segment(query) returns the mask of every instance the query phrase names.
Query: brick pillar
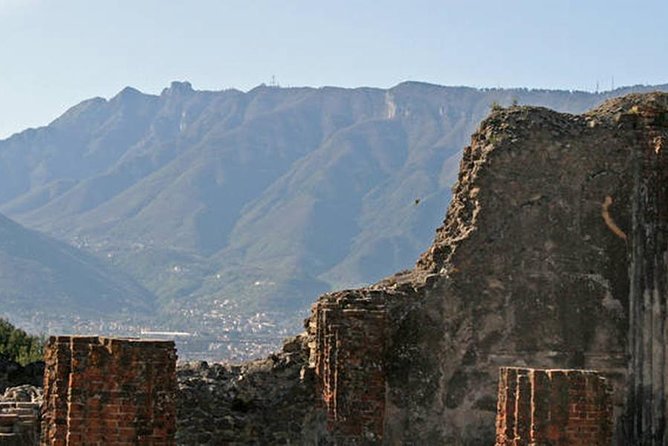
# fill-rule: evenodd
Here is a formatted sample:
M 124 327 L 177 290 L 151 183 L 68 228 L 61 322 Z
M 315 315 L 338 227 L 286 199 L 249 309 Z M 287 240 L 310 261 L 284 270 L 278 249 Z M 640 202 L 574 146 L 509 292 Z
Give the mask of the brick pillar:
M 383 434 L 385 399 L 385 375 L 383 363 L 385 336 L 385 310 L 380 296 L 375 294 L 359 296 L 352 292 L 343 292 L 328 296 L 317 303 L 314 308 L 315 332 L 315 343 L 312 355 L 318 380 L 318 391 L 327 414 L 328 429 L 337 444 L 344 445 L 369 444 L 380 444 Z
M 612 442 L 612 408 L 610 390 L 605 379 L 594 371 L 576 370 L 544 370 L 504 367 L 500 368 L 497 420 L 496 446 L 530 446 L 539 445 L 562 446 L 610 446 Z
M 170 446 L 175 445 L 175 408 L 176 380 L 175 371 L 176 353 L 173 341 L 153 341 L 97 337 L 71 336 L 59 336 L 48 339 L 45 354 L 44 404 L 41 445 L 60 446 L 88 445 L 92 444 Z

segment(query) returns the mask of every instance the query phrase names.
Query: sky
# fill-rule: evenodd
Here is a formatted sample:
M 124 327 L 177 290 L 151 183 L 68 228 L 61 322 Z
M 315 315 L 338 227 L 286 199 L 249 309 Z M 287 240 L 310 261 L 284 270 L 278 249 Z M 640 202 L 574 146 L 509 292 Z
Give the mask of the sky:
M 189 81 L 199 90 L 241 89 L 245 91 L 273 80 L 282 86 L 390 87 L 406 80 L 478 87 L 517 87 L 580 90 L 607 90 L 614 86 L 668 83 L 668 1 L 664 0 L 386 0 L 281 0 L 0 0 L 0 139 L 29 127 L 46 125 L 70 107 L 89 97 L 112 97 L 127 85 L 156 95 L 173 80 Z

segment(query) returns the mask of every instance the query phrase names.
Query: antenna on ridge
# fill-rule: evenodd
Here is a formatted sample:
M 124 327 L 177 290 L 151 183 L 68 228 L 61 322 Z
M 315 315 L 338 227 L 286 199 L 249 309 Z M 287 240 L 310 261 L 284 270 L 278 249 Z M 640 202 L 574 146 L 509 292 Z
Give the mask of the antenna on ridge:
M 276 76 L 274 75 L 272 75 L 271 78 L 270 86 L 273 87 L 278 87 L 278 84 L 276 80 Z

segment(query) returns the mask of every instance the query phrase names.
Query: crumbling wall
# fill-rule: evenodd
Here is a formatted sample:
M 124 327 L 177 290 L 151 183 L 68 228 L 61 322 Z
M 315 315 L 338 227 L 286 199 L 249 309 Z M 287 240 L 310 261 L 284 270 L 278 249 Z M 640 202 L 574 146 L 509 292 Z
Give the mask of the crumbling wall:
M 308 366 L 308 352 L 305 337 L 299 336 L 287 340 L 282 351 L 265 359 L 250 361 L 240 364 L 208 364 L 203 362 L 180 364 L 177 368 L 179 387 L 177 398 L 177 444 L 185 446 L 198 445 L 310 445 L 321 444 L 327 437 L 322 410 L 316 410 L 315 385 L 312 371 Z
M 385 379 L 384 359 L 386 332 L 386 315 L 382 293 L 372 292 L 358 294 L 343 292 L 330 295 L 320 300 L 314 308 L 316 319 L 311 327 L 315 342 L 312 351 L 312 363 L 318 378 L 318 390 L 327 415 L 327 426 L 336 444 L 368 444 L 381 443 L 383 436 L 386 386 Z
M 668 96 L 664 94 L 634 95 L 611 101 L 585 115 L 569 115 L 534 107 L 514 107 L 495 111 L 481 125 L 464 152 L 459 178 L 448 213 L 432 247 L 421 257 L 415 269 L 387 279 L 367 289 L 337 293 L 335 298 L 350 305 L 374 292 L 384 302 L 385 330 L 383 371 L 386 389 L 383 420 L 384 444 L 413 444 L 488 445 L 494 441 L 498 368 L 503 366 L 594 369 L 602 372 L 613 387 L 614 442 L 631 445 L 643 436 L 661 445 L 665 434 L 665 344 L 662 340 L 665 317 L 665 206 L 666 171 L 661 148 L 668 128 Z M 311 319 L 314 324 L 337 324 L 322 315 L 333 296 L 323 296 Z M 328 374 L 318 367 L 324 405 L 330 401 Z M 353 398 L 358 393 L 354 385 L 337 384 L 339 398 Z M 326 343 L 316 343 L 316 356 L 325 354 Z M 338 333 L 339 326 L 312 331 Z M 348 336 L 363 336 L 350 329 Z
M 40 427 L 41 417 L 42 393 L 41 389 L 30 385 L 22 385 L 22 386 L 7 388 L 2 396 L 0 396 L 0 446 L 35 446 L 39 444 Z
M 610 446 L 612 439 L 612 407 L 609 387 L 605 379 L 595 372 L 580 370 L 541 370 L 504 367 L 500 369 L 497 419 L 496 446 L 523 446 L 540 445 L 563 446 Z
M 149 341 L 132 339 L 74 336 L 58 336 L 48 339 L 45 355 L 46 370 L 44 384 L 43 427 L 40 444 L 53 446 L 64 445 L 70 446 L 88 444 L 174 446 L 175 422 L 175 400 L 176 386 L 175 369 L 176 355 L 173 341 Z
M 625 430 L 624 437 L 629 441 L 648 446 L 664 446 L 668 441 L 666 426 L 667 411 L 666 402 L 668 390 L 665 384 L 665 378 L 668 373 L 665 330 L 667 319 L 666 299 L 668 294 L 667 280 L 668 228 L 668 159 L 665 149 L 668 138 L 668 111 L 663 102 L 649 102 L 633 104 L 626 119 L 633 122 L 637 128 L 639 144 L 636 149 L 639 154 L 634 161 L 632 229 L 628 239 L 630 252 L 629 335 L 629 391 L 627 395 Z
M 488 445 L 494 442 L 499 367 L 598 369 L 611 387 L 611 402 L 603 402 L 602 389 L 590 375 L 565 374 L 574 391 L 567 396 L 591 403 L 598 436 L 618 444 L 664 445 L 666 438 L 666 357 L 665 346 L 668 171 L 663 146 L 668 137 L 668 94 L 648 94 L 615 99 L 586 114 L 575 116 L 533 107 L 514 107 L 495 111 L 481 125 L 464 152 L 458 181 L 446 219 L 433 244 L 413 268 L 364 289 L 327 294 L 319 299 L 308 322 L 308 336 L 277 356 L 232 368 L 221 366 L 184 370 L 179 401 L 183 445 L 195 440 L 203 444 L 307 444 L 318 445 L 407 444 Z M 169 393 L 153 383 L 150 396 L 132 399 L 157 378 L 173 385 L 173 375 L 159 375 L 146 353 L 156 346 L 93 338 L 51 338 L 47 352 L 45 444 L 77 444 L 84 420 L 98 420 L 87 434 L 116 438 L 155 438 L 154 444 L 171 444 L 170 414 L 161 405 Z M 515 415 L 513 433 L 530 431 L 540 438 L 550 408 L 564 406 L 540 403 L 539 398 L 551 398 L 562 376 L 519 373 L 513 394 L 506 375 L 503 405 L 515 398 Z M 99 392 L 110 401 L 120 395 L 125 401 L 111 406 L 118 421 L 101 409 Z M 139 386 L 114 388 L 99 370 L 110 370 L 114 379 Z M 576 402 L 565 426 L 581 428 Z M 503 435 L 510 436 L 508 411 L 501 422 Z M 612 427 L 600 420 L 612 412 Z M 534 418 L 523 416 L 532 403 Z

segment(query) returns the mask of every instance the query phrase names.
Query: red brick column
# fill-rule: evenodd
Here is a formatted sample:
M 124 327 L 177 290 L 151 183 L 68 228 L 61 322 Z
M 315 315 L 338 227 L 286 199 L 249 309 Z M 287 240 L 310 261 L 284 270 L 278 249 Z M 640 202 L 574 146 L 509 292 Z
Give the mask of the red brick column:
M 45 369 L 42 444 L 52 446 L 65 446 L 101 444 L 108 445 L 137 445 L 170 446 L 175 444 L 175 405 L 176 381 L 175 370 L 176 354 L 173 342 L 78 336 L 58 336 L 49 338 L 45 353 L 46 371 Z
M 346 445 L 381 443 L 383 434 L 385 399 L 385 374 L 383 364 L 385 337 L 385 311 L 380 296 L 372 295 L 358 296 L 345 292 L 332 295 L 315 304 L 315 347 L 313 353 L 319 393 L 327 413 L 328 428 L 337 444 Z
M 609 387 L 604 378 L 594 371 L 576 370 L 542 370 L 505 367 L 500 369 L 497 423 L 496 446 L 530 446 L 539 445 L 562 446 L 610 446 L 612 442 L 612 408 Z

